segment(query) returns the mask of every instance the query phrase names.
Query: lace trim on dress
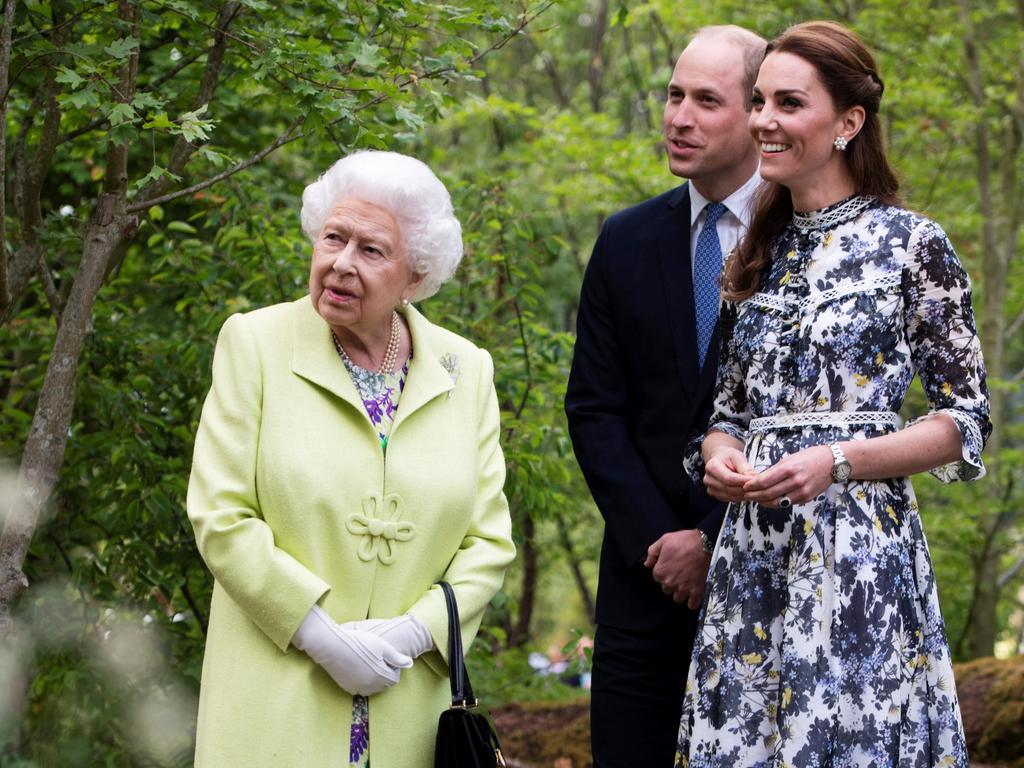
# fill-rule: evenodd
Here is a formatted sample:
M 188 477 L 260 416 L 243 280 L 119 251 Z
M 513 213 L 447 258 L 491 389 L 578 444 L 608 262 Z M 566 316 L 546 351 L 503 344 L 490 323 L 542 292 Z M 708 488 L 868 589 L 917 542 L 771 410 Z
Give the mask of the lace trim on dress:
M 944 483 L 949 483 L 957 481 L 969 481 L 983 478 L 987 473 L 981 454 L 984 447 L 984 440 L 981 429 L 972 414 L 953 408 L 945 408 L 932 411 L 909 422 L 907 426 L 911 426 L 938 413 L 944 413 L 951 417 L 961 434 L 962 440 L 961 459 L 931 469 L 928 473 Z
M 897 414 L 890 411 L 852 411 L 848 412 L 812 412 L 780 414 L 752 419 L 749 426 L 749 432 L 765 432 L 777 429 L 787 429 L 822 426 L 833 427 L 844 427 L 864 425 L 871 425 L 895 427 L 897 423 Z
M 794 211 L 793 222 L 797 227 L 806 230 L 827 230 L 855 218 L 870 205 L 875 202 L 875 198 L 871 196 L 853 196 L 831 206 L 816 211 L 806 212 Z
M 826 302 L 852 294 L 870 291 L 880 288 L 890 288 L 899 286 L 902 278 L 900 273 L 894 272 L 850 283 L 841 287 L 829 289 L 798 300 L 791 300 L 777 294 L 759 292 L 754 294 L 744 301 L 752 305 L 783 312 L 795 307 L 804 312 Z

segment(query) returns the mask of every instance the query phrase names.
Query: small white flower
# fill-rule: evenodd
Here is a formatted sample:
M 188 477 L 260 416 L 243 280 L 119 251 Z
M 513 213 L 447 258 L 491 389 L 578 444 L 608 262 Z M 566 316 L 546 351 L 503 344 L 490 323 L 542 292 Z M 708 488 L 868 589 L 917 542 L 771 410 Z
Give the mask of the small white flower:
M 71 205 L 65 204 L 59 208 L 59 214 L 63 217 L 68 217 L 74 214 L 74 209 Z
M 176 62 L 180 60 L 182 56 L 181 52 L 176 48 L 172 48 L 170 52 L 169 57 L 172 62 Z

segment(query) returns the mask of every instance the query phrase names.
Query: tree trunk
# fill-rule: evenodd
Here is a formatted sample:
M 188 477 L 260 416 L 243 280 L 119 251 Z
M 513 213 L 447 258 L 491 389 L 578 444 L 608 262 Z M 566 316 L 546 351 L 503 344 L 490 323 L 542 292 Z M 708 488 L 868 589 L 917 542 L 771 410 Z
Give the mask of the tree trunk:
M 588 79 L 590 87 L 590 95 L 591 109 L 595 114 L 601 111 L 603 95 L 604 55 L 604 42 L 609 23 L 608 14 L 608 0 L 597 0 L 592 23 L 593 27 L 592 31 Z
M 1004 306 L 1009 268 L 1017 243 L 1020 215 L 1020 201 L 1016 191 L 1015 163 L 1020 152 L 1020 143 L 1008 129 L 1006 146 L 991 146 L 999 138 L 990 131 L 984 75 L 979 53 L 980 45 L 973 19 L 973 0 L 959 0 L 967 84 L 976 112 L 973 143 L 979 207 L 982 215 L 981 250 L 982 291 L 979 312 L 979 330 L 984 343 L 986 371 L 991 380 L 1004 379 L 1006 375 Z M 993 433 L 988 442 L 985 459 L 990 475 L 988 482 L 988 509 L 979 516 L 979 525 L 985 545 L 976 559 L 975 582 L 966 630 L 967 652 L 971 658 L 993 655 L 998 628 L 998 562 L 1000 553 L 999 534 L 1016 514 L 1003 497 L 1007 480 L 1000 471 L 1000 454 L 1006 426 L 1006 392 L 1000 387 L 992 387 L 990 393 L 991 418 Z M 993 179 L 996 158 L 1002 161 L 1002 182 L 999 198 Z M 1013 71 L 1016 78 L 1024 78 L 1024 67 Z
M 529 632 L 536 596 L 538 573 L 538 556 L 535 540 L 535 524 L 533 518 L 527 512 L 524 516 L 523 525 L 523 542 L 521 556 L 523 565 L 519 611 L 516 621 L 508 637 L 508 647 L 521 647 L 529 637 Z
M 21 570 L 42 509 L 56 485 L 72 420 L 78 364 L 85 341 L 91 329 L 91 314 L 111 255 L 121 240 L 131 235 L 135 225 L 134 220 L 125 214 L 123 193 L 103 193 L 87 228 L 81 265 L 73 285 L 56 337 L 22 459 L 16 495 L 0 536 L 0 632 L 10 627 L 10 610 L 13 603 L 28 585 L 27 578 Z
M 556 520 L 560 541 L 565 552 L 586 612 L 587 617 L 591 624 L 595 624 L 595 608 L 593 596 L 582 571 L 581 561 L 576 552 L 563 516 L 557 515 Z

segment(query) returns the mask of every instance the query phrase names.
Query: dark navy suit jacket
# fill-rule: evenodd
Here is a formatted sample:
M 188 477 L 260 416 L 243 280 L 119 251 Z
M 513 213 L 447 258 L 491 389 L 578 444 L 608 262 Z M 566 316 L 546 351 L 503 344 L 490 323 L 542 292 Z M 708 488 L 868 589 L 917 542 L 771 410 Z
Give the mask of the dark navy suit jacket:
M 703 371 L 698 363 L 690 247 L 690 198 L 687 184 L 613 215 L 607 220 L 594 247 L 581 290 L 576 342 L 565 404 L 575 455 L 606 525 L 601 554 L 596 614 L 598 624 L 640 629 L 655 625 L 671 610 L 688 610 L 665 595 L 643 563 L 648 547 L 664 533 L 685 528 L 700 528 L 716 539 L 725 507 L 688 479 L 682 465 L 687 438 L 703 430 L 710 412 L 718 355 L 718 330 L 712 339 Z

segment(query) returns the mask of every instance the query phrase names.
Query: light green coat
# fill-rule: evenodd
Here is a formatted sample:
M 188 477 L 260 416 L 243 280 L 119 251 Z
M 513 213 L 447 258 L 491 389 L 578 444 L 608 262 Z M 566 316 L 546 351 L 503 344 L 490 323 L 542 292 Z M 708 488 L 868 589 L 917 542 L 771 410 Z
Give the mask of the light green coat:
M 453 584 L 462 615 L 465 644 L 469 643 L 514 554 L 507 503 L 502 490 L 506 470 L 499 444 L 499 415 L 490 356 L 467 341 L 430 323 L 412 308 L 405 310 L 413 341 L 413 357 L 385 456 L 353 383 L 334 349 L 329 330 L 307 298 L 229 318 L 221 330 L 213 362 L 213 379 L 197 435 L 187 505 L 200 551 L 216 580 L 203 668 L 195 763 L 199 768 L 348 766 L 352 698 L 289 641 L 310 608 L 317 602 L 338 622 L 413 613 L 428 627 L 439 649 L 420 657 L 395 686 L 369 699 L 372 768 L 427 768 L 432 765 L 437 718 L 449 701 L 446 661 L 447 618 L 441 589 L 431 586 L 441 578 Z

